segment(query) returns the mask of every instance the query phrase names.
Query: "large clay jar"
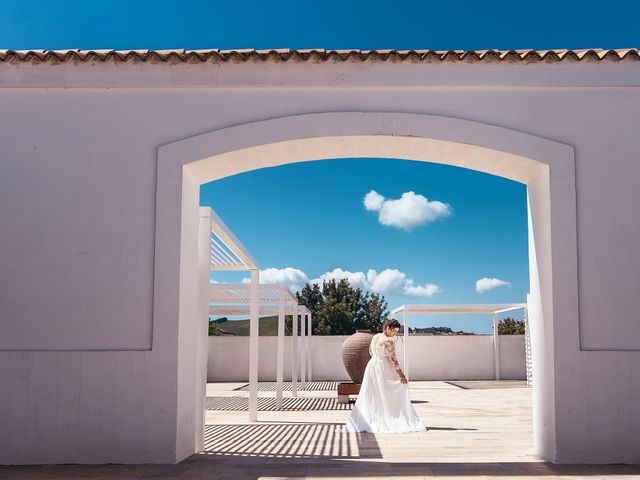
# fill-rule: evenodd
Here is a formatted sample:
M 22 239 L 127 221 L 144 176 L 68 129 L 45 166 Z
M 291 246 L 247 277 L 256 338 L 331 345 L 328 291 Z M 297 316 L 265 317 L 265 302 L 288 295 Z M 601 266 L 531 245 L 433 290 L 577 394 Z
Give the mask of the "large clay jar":
M 370 330 L 357 330 L 356 333 L 348 337 L 344 342 L 342 346 L 342 357 L 345 368 L 353 383 L 361 384 L 363 379 L 364 371 L 368 362 L 371 357 L 369 353 L 369 346 L 373 335 Z

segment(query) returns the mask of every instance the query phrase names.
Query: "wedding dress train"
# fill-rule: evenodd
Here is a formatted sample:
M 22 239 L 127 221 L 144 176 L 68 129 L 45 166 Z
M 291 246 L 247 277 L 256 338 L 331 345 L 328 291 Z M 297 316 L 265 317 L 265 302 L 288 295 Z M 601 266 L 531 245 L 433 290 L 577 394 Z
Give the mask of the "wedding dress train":
M 342 431 L 355 432 L 361 431 L 374 432 L 403 432 L 422 431 L 426 429 L 425 425 L 416 413 L 410 401 L 408 384 L 402 384 L 397 373 L 400 368 L 395 351 L 395 342 L 389 338 L 377 346 L 376 341 L 379 335 L 386 335 L 380 332 L 372 338 L 370 346 L 371 358 L 366 366 L 360 391 L 346 424 Z

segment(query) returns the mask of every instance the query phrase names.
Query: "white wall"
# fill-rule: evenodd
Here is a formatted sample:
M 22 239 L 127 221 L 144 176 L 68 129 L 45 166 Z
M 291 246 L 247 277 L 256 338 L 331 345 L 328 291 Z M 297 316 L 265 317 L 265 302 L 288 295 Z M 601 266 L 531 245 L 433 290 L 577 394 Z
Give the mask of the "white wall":
M 494 378 L 493 347 L 493 335 L 474 335 L 472 336 L 416 336 L 409 339 L 409 359 L 411 371 L 410 380 L 476 380 Z M 207 377 L 209 382 L 248 381 L 248 337 L 240 336 L 210 336 L 208 342 L 209 348 Z M 327 380 L 350 381 L 349 377 L 342 362 L 341 351 L 342 344 L 348 336 L 312 336 L 311 360 L 313 364 L 313 381 Z M 526 379 L 524 340 L 522 335 L 502 335 L 500 339 L 500 374 L 502 379 Z M 260 336 L 259 381 L 276 381 L 276 336 Z M 291 336 L 286 336 L 285 343 L 284 381 L 291 381 Z M 403 343 L 400 339 L 397 344 L 398 359 L 402 362 Z
M 556 64 L 372 63 L 316 64 L 73 64 L 0 63 L 0 456 L 0 463 L 37 463 L 169 462 L 178 460 L 178 412 L 187 402 L 178 399 L 179 346 L 179 222 L 156 226 L 156 211 L 180 217 L 181 190 L 172 186 L 183 170 L 157 163 L 159 146 L 231 126 L 292 115 L 342 111 L 426 114 L 490 125 L 575 146 L 576 218 L 560 219 L 554 226 L 553 266 L 567 265 L 562 242 L 572 243 L 571 228 L 577 229 L 578 268 L 548 285 L 554 292 L 579 282 L 579 309 L 566 310 L 571 295 L 554 294 L 551 314 L 538 305 L 538 313 L 554 323 L 535 327 L 551 357 L 533 359 L 546 371 L 544 386 L 552 397 L 543 405 L 548 459 L 561 462 L 640 462 L 640 424 L 636 408 L 640 403 L 640 324 L 637 320 L 637 293 L 640 289 L 640 228 L 634 220 L 640 210 L 637 126 L 640 122 L 640 64 L 606 61 Z M 168 195 L 156 197 L 158 172 L 172 177 Z M 171 260 L 165 264 L 154 263 L 157 254 Z M 154 302 L 162 300 L 162 308 L 154 309 Z M 551 183 L 551 191 L 564 193 Z

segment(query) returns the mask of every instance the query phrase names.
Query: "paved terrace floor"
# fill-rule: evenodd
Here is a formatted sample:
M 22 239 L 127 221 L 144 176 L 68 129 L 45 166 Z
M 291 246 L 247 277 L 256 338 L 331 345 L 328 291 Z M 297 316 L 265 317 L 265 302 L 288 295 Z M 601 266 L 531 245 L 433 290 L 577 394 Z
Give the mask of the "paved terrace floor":
M 333 382 L 313 382 L 295 398 L 286 392 L 283 410 L 276 410 L 274 384 L 261 383 L 258 422 L 253 424 L 247 421 L 248 392 L 245 383 L 208 383 L 205 434 L 205 450 L 176 465 L 141 465 L 0 467 L 0 478 L 48 478 L 189 479 L 362 478 L 449 478 L 458 480 L 489 478 L 512 479 L 518 478 L 601 479 L 640 478 L 640 466 L 618 465 L 554 465 L 542 461 L 532 453 L 532 429 L 531 390 L 515 383 L 507 388 L 465 389 L 443 382 L 410 382 L 410 394 L 414 407 L 427 426 L 426 431 L 400 434 L 340 433 L 338 429 L 349 415 L 351 405 L 338 404 Z M 496 386 L 489 383 L 482 387 Z

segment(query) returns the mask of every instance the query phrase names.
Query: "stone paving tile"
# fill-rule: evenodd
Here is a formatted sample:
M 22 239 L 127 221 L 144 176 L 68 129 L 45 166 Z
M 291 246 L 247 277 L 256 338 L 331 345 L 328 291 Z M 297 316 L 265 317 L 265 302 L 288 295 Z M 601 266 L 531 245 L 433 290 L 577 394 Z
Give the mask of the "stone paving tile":
M 592 480 L 640 478 L 640 466 L 610 465 L 564 465 L 520 463 L 377 463 L 367 461 L 309 462 L 303 460 L 273 464 L 266 464 L 263 459 L 239 459 L 238 464 L 215 461 L 193 461 L 193 457 L 182 464 L 143 466 L 140 476 L 122 475 L 133 471 L 129 466 L 76 466 L 27 467 L 17 468 L 13 467 L 0 469 L 0 478 L 49 478 L 98 479 L 107 478 L 161 480 L 176 479 L 221 479 L 232 478 L 236 479 L 313 478 L 333 479 L 344 478 L 413 478 L 451 478 L 456 480 L 494 478 L 503 480 L 525 478 L 570 480 L 579 478 Z M 190 468 L 182 469 L 183 464 L 191 464 Z
M 531 398 L 530 389 L 466 390 L 441 382 L 410 382 L 410 395 L 416 410 L 427 426 L 427 431 L 402 434 L 342 433 L 335 431 L 345 422 L 352 405 L 345 410 L 271 411 L 259 412 L 257 423 L 249 423 L 246 411 L 206 411 L 206 450 L 176 465 L 117 465 L 89 466 L 71 465 L 16 467 L 0 467 L 0 479 L 84 479 L 158 480 L 237 479 L 316 478 L 326 480 L 344 478 L 405 478 L 474 479 L 562 479 L 617 480 L 640 479 L 640 465 L 556 465 L 543 462 L 533 453 Z M 232 390 L 244 383 L 207 384 L 207 396 L 248 396 L 248 392 Z M 335 396 L 335 392 L 301 391 L 299 398 L 324 398 Z M 274 396 L 275 392 L 260 392 L 260 396 Z M 327 402 L 308 402 L 321 408 Z

